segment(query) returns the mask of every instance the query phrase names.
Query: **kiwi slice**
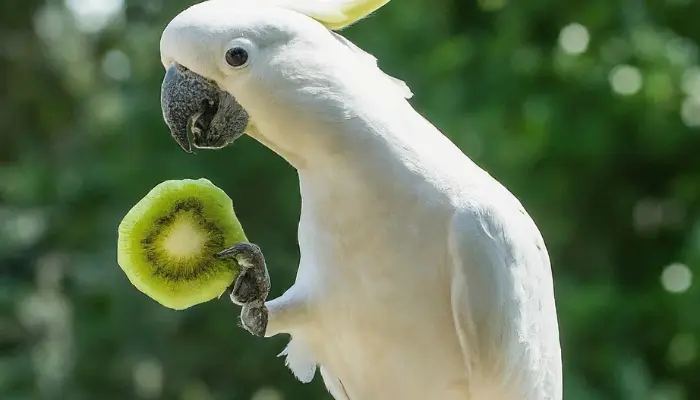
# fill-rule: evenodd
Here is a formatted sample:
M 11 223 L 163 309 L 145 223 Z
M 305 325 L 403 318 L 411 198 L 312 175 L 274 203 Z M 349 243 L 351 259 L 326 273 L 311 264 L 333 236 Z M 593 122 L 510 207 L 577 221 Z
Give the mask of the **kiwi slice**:
M 236 243 L 247 240 L 242 228 L 234 212 L 232 201 L 225 192 L 205 178 L 195 180 L 189 179 L 164 181 L 156 186 L 128 212 L 119 225 L 117 262 L 135 287 L 165 307 L 180 310 L 217 298 L 233 283 L 240 268 L 233 259 L 220 260 L 215 258 L 215 254 Z

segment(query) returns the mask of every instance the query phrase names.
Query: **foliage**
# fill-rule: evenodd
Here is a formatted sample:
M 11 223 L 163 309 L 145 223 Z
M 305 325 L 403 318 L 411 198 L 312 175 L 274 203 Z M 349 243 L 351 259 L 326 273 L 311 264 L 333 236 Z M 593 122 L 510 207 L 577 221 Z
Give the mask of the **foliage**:
M 700 2 L 689 0 L 591 0 L 586 2 L 482 0 L 396 0 L 344 33 L 379 58 L 382 69 L 407 81 L 415 93 L 413 104 L 473 158 L 507 186 L 522 200 L 541 228 L 552 255 L 564 353 L 566 399 L 693 399 L 700 391 L 698 349 L 700 292 L 691 275 L 700 273 L 700 71 L 698 53 Z M 276 296 L 292 283 L 298 259 L 295 228 L 300 205 L 295 172 L 277 156 L 247 137 L 226 150 L 187 156 L 170 139 L 159 109 L 159 85 L 164 73 L 158 57 L 159 36 L 165 25 L 188 1 L 84 0 L 3 1 L 0 7 L 0 72 L 3 77 L 0 160 L 0 396 L 4 399 L 279 399 L 328 399 L 319 378 L 307 386 L 296 382 L 277 356 L 287 339 L 256 340 L 236 326 L 237 308 L 221 299 L 181 312 L 169 311 L 133 289 L 116 264 L 116 226 L 128 209 L 157 183 L 167 179 L 207 177 L 230 193 L 248 236 L 266 251 Z

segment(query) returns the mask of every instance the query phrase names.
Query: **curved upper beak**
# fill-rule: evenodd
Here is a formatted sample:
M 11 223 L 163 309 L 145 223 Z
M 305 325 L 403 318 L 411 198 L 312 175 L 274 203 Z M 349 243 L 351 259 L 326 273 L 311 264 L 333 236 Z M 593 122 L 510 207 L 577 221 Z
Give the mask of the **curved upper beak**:
M 249 121 L 249 117 L 246 111 L 235 101 L 234 97 L 227 92 L 220 90 L 217 85 L 196 74 L 176 63 L 172 63 L 167 69 L 161 88 L 161 106 L 164 120 L 170 130 L 172 136 L 185 152 L 192 153 L 193 147 L 200 148 L 221 148 L 231 143 L 245 132 Z

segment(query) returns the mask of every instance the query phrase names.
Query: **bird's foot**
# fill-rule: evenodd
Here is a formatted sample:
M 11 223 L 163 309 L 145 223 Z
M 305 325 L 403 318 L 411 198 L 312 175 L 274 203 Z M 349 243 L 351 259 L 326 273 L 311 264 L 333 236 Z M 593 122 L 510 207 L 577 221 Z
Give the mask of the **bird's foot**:
M 230 290 L 230 298 L 233 303 L 241 305 L 240 322 L 243 328 L 255 336 L 264 337 L 268 323 L 268 310 L 265 304 L 270 288 L 270 280 L 263 254 L 257 245 L 247 242 L 241 242 L 216 254 L 217 259 L 233 259 L 237 262 L 241 269 Z

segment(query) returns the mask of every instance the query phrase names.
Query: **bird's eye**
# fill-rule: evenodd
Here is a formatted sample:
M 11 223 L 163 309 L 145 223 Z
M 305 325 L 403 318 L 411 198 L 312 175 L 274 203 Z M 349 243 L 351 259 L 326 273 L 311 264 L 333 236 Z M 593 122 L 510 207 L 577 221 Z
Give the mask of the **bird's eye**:
M 233 47 L 227 51 L 225 57 L 228 64 L 233 67 L 239 68 L 247 64 L 249 57 L 247 50 L 242 47 Z

